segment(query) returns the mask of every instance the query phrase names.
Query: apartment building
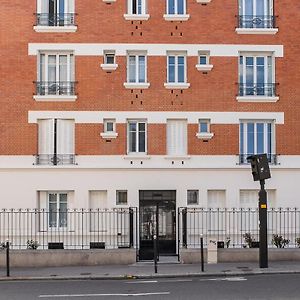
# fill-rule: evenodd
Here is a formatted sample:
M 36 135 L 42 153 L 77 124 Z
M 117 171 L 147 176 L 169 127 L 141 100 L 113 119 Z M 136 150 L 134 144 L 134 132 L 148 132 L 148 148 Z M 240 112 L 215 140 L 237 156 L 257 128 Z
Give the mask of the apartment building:
M 298 207 L 298 185 L 300 181 L 300 108 L 298 104 L 300 91 L 299 35 L 295 29 L 296 22 L 300 17 L 300 4 L 296 1 L 260 0 L 68 0 L 43 0 L 29 1 L 4 1 L 0 13 L 1 27 L 0 63 L 1 139 L 0 150 L 1 208 L 73 209 L 78 208 L 93 209 L 138 207 L 141 211 L 140 224 L 150 211 L 158 216 L 158 221 L 172 233 L 171 242 L 176 238 L 176 210 L 181 207 L 228 208 L 252 208 L 257 206 L 258 183 L 253 182 L 247 158 L 249 154 L 268 153 L 272 177 L 267 183 L 269 207 Z M 62 215 L 53 216 L 54 227 L 66 226 L 67 220 L 58 220 Z

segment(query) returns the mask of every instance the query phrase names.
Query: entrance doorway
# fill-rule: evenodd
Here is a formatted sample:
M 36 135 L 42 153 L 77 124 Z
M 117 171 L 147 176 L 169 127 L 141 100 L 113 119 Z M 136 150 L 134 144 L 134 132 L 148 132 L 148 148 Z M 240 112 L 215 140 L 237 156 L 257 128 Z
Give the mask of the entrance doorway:
M 140 241 L 139 260 L 153 260 L 154 256 L 154 252 L 153 245 L 154 247 L 153 237 L 156 233 L 157 238 L 158 252 L 158 257 L 164 255 L 176 255 L 176 191 L 140 191 L 139 195 L 140 217 L 140 227 L 139 231 Z

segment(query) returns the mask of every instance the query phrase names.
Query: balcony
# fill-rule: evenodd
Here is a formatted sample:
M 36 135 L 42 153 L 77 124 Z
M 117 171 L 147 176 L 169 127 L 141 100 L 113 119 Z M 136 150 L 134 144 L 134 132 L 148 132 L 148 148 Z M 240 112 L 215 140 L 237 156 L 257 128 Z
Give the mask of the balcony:
M 276 102 L 279 100 L 279 96 L 277 95 L 276 88 L 277 84 L 275 83 L 239 83 L 238 94 L 237 98 L 238 102 Z
M 278 161 L 278 155 L 276 154 L 267 154 L 269 164 L 273 165 L 277 165 L 279 164 Z M 247 157 L 252 155 L 254 154 L 239 154 L 238 157 L 239 157 L 239 161 L 238 164 L 240 165 L 249 164 L 248 159 L 247 161 Z
M 75 160 L 75 155 L 73 154 L 37 154 L 36 157 L 35 165 L 54 165 L 52 166 L 61 165 L 76 165 Z
M 75 86 L 76 82 L 72 81 L 62 81 L 56 82 L 50 81 L 48 82 L 42 81 L 38 82 L 35 82 L 36 86 L 36 95 L 34 95 L 34 99 L 37 101 L 74 101 L 78 98 L 75 94 Z
M 275 16 L 267 15 L 239 15 L 241 16 L 237 16 L 238 22 L 237 26 L 236 31 L 239 34 L 275 34 L 278 32 L 278 28 L 275 28 L 276 24 L 275 22 L 276 18 Z
M 36 24 L 33 29 L 37 32 L 74 32 L 78 29 L 75 23 L 75 13 L 52 14 L 47 13 L 40 13 L 36 14 Z

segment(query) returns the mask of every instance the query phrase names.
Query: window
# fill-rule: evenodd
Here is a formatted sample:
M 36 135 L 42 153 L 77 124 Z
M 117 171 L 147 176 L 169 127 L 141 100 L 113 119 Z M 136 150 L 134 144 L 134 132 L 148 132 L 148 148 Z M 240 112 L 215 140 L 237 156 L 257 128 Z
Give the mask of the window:
M 166 73 L 168 73 L 167 77 L 168 83 L 186 83 L 187 80 L 186 75 L 186 56 L 183 54 L 179 54 L 174 55 L 170 54 L 169 56 L 168 54 L 167 60 L 168 68 L 167 66 L 168 72 Z
M 74 0 L 38 0 L 38 8 L 37 21 L 37 25 L 44 26 L 69 26 L 75 24 L 74 17 L 75 16 L 74 11 Z
M 48 197 L 49 217 L 49 224 L 48 224 L 50 228 L 63 228 L 67 227 L 67 197 L 67 193 L 48 193 Z
M 226 206 L 226 190 L 208 190 L 207 197 L 208 197 L 207 202 L 207 207 L 212 209 L 225 208 Z
M 167 154 L 171 156 L 183 156 L 187 155 L 187 121 L 185 120 L 167 120 Z
M 187 193 L 187 205 L 197 205 L 199 201 L 199 191 L 197 190 L 188 190 Z
M 254 121 L 245 121 L 240 123 L 240 163 L 247 163 L 247 156 L 254 154 L 261 154 L 265 153 L 268 155 L 269 161 L 274 163 L 275 158 L 273 154 L 275 149 L 274 136 L 274 126 L 272 122 L 262 121 L 252 122 Z
M 75 163 L 74 152 L 75 146 L 74 135 L 75 137 L 74 129 L 75 125 L 73 120 L 51 119 L 44 120 L 38 120 L 38 147 L 37 164 L 45 164 L 56 165 L 73 164 Z
M 119 190 L 117 191 L 116 192 L 116 204 L 119 205 L 127 205 L 127 191 L 125 190 Z
M 274 28 L 273 5 L 273 0 L 240 0 L 239 7 L 239 28 Z
M 146 0 L 128 0 L 128 14 L 137 15 L 145 15 L 146 13 Z
M 202 65 L 207 65 L 208 63 L 208 59 L 207 55 L 201 54 L 199 57 L 199 64 Z
M 146 122 L 142 121 L 129 121 L 128 124 L 128 153 L 146 153 Z
M 167 14 L 172 15 L 172 14 L 181 15 L 186 14 L 186 0 L 167 0 Z
M 210 131 L 210 120 L 202 119 L 200 119 L 199 122 L 199 133 L 209 133 Z
M 73 53 L 40 53 L 39 58 L 38 76 L 37 89 L 37 95 L 57 95 L 55 96 L 75 95 L 74 70 L 74 57 Z
M 249 209 L 249 208 L 253 209 L 257 209 L 258 208 L 259 190 L 250 190 L 246 189 L 248 190 L 240 190 L 240 208 Z M 276 190 L 272 190 L 268 189 L 267 192 L 267 196 L 268 208 L 272 208 L 276 207 Z
M 104 64 L 115 64 L 115 52 L 113 51 L 104 51 Z
M 241 55 L 239 58 L 239 84 L 240 82 L 239 95 L 242 96 L 263 96 L 272 97 L 276 95 L 274 79 L 274 68 L 273 57 L 270 55 L 255 55 Z
M 113 119 L 105 119 L 104 122 L 104 132 L 107 133 L 112 133 L 116 131 L 115 128 L 115 120 Z
M 128 55 L 127 66 L 127 82 L 130 83 L 146 83 L 146 55 L 142 54 L 130 54 Z

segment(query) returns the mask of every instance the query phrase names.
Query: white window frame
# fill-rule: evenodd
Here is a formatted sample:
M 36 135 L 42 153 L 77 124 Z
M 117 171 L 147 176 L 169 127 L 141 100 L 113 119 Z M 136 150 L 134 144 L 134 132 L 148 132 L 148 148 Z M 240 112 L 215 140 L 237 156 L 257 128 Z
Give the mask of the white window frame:
M 187 53 L 185 52 L 168 52 L 167 55 L 167 83 L 170 84 L 186 84 L 187 82 Z M 178 58 L 180 57 L 184 57 L 184 82 L 178 82 Z M 170 82 L 169 79 L 169 58 L 171 57 L 174 56 L 175 58 L 175 80 L 174 82 Z
M 188 206 L 199 205 L 199 190 L 195 189 L 190 189 L 188 190 L 187 191 L 187 204 Z M 189 200 L 189 193 L 192 192 L 196 192 L 197 196 L 196 203 L 190 203 Z
M 248 150 L 248 142 L 247 135 L 248 133 L 247 128 L 247 124 L 254 124 L 254 153 L 252 154 L 258 154 L 257 147 L 257 124 L 264 124 L 264 143 L 263 147 L 264 149 L 264 153 L 266 153 L 272 155 L 276 153 L 276 141 L 275 124 L 274 120 L 240 120 L 239 131 L 239 149 L 240 155 L 246 155 L 251 154 L 253 153 L 248 153 L 247 148 Z M 271 124 L 271 153 L 268 153 L 268 124 Z M 241 135 L 241 132 L 241 124 L 243 124 L 243 131 Z M 241 136 L 243 133 L 243 141 L 241 140 Z M 241 151 L 242 145 L 242 141 L 243 143 L 243 151 Z M 248 162 L 245 159 L 244 163 Z
M 199 119 L 198 122 L 198 132 L 196 133 L 196 137 L 200 139 L 207 140 L 211 139 L 214 135 L 214 133 L 211 133 L 210 128 L 211 120 L 209 119 Z M 202 132 L 201 129 L 201 123 L 206 123 L 207 125 L 207 132 Z
M 142 15 L 146 15 L 147 13 L 147 0 L 136 0 L 136 13 L 133 12 L 133 0 L 127 0 L 127 9 L 128 15 L 135 15 L 137 16 Z M 141 4 L 141 8 L 142 6 L 141 13 L 138 12 L 139 1 Z
M 181 14 L 178 13 L 178 1 L 180 0 L 174 0 L 174 5 L 175 3 L 174 8 L 175 6 L 174 11 L 174 13 L 169 13 L 169 0 L 166 0 L 166 14 L 169 15 L 176 15 L 180 16 L 182 15 L 186 15 L 187 7 L 187 5 L 186 0 L 184 0 L 183 6 L 184 5 L 183 9 L 183 13 Z
M 116 131 L 116 120 L 114 119 L 104 119 L 104 132 L 107 133 L 115 133 Z M 112 123 L 113 125 L 113 130 L 111 131 L 110 132 L 107 128 L 108 123 Z
M 147 121 L 145 120 L 127 120 L 127 154 L 129 155 L 133 154 L 134 155 L 143 155 L 147 154 Z M 136 133 L 136 151 L 134 152 L 130 151 L 130 123 L 136 123 L 137 128 Z M 145 124 L 145 151 L 143 152 L 138 151 L 139 139 L 139 131 L 138 129 L 139 125 L 137 124 Z
M 47 194 L 47 206 L 49 214 L 48 221 L 47 223 L 50 230 L 59 230 L 57 229 L 64 230 L 68 227 L 68 199 L 69 197 L 68 192 L 58 191 L 48 191 Z M 61 204 L 60 195 L 66 195 L 67 197 L 67 202 L 66 200 L 67 208 L 67 209 L 65 213 L 67 217 L 65 226 L 60 226 L 60 218 L 61 218 L 59 209 Z M 50 195 L 52 194 L 56 195 L 56 211 L 54 212 L 56 216 L 56 226 L 50 226 Z
M 210 119 L 199 119 L 199 133 L 210 133 Z M 207 131 L 201 131 L 201 123 L 205 123 L 207 126 Z
M 273 0 L 264 0 L 264 15 L 266 16 L 268 15 L 273 16 Z M 240 0 L 239 10 L 241 15 L 250 15 L 246 11 L 246 1 L 249 1 L 247 0 Z M 256 16 L 257 14 L 257 0 L 253 0 L 253 3 L 252 12 L 255 12 L 252 14 L 251 15 Z M 267 3 L 268 4 L 269 2 L 269 7 L 268 7 Z
M 148 83 L 147 82 L 147 53 L 145 52 L 128 52 L 127 55 L 127 83 L 142 84 Z M 139 58 L 140 56 L 144 56 L 145 58 L 145 81 L 143 82 L 139 82 L 139 74 L 140 76 L 139 69 Z M 135 80 L 134 82 L 130 82 L 129 73 L 129 67 L 130 59 L 128 59 L 132 56 L 136 57 L 135 58 Z
M 116 205 L 118 206 L 123 206 L 121 205 L 126 206 L 128 205 L 128 190 L 116 190 Z M 120 203 L 119 200 L 119 193 L 126 193 L 126 203 Z
M 104 50 L 104 64 L 109 65 L 117 64 L 116 63 L 116 58 L 115 51 L 113 50 Z M 113 56 L 113 61 L 112 63 L 108 62 L 107 57 L 109 56 Z

